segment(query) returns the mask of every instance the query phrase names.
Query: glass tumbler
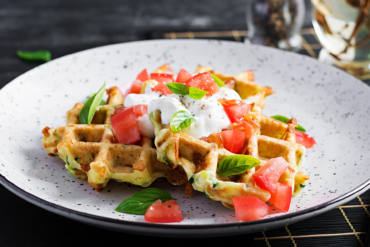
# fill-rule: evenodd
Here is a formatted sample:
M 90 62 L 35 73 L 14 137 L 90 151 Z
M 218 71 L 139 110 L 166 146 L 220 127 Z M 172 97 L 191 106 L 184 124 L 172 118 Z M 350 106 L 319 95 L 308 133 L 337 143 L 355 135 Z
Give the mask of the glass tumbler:
M 299 32 L 303 25 L 304 13 L 305 9 L 303 0 L 247 0 L 247 8 L 246 15 L 248 30 L 246 42 L 250 43 L 276 47 L 285 50 L 291 50 L 295 51 L 300 49 L 302 45 L 302 39 Z
M 302 44 L 302 40 L 300 34 L 300 30 L 303 24 L 305 8 L 304 5 L 304 0 L 247 0 L 246 18 L 248 30 L 246 41 L 248 43 L 259 44 L 278 48 L 286 50 L 291 50 L 296 51 L 300 49 Z

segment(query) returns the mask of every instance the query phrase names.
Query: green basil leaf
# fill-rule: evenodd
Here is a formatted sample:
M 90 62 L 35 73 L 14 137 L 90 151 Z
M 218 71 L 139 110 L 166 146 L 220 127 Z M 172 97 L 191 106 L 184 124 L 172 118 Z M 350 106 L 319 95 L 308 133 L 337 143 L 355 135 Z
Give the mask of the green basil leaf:
M 185 84 L 173 82 L 174 83 L 168 83 L 166 84 L 169 90 L 176 94 L 185 95 L 187 95 L 189 93 L 189 89 Z
M 163 202 L 165 202 L 173 199 L 170 194 L 165 191 L 159 189 L 153 188 L 148 188 L 136 193 L 119 204 L 115 210 L 115 211 L 125 213 L 127 213 L 143 215 L 145 214 L 149 206 L 159 199 Z
M 226 177 L 228 176 L 240 174 L 260 164 L 260 160 L 248 155 L 233 155 L 224 159 L 219 163 L 218 167 L 218 171 L 221 176 Z
M 208 92 L 194 87 L 190 87 L 189 90 L 189 94 L 190 98 L 195 99 L 202 99 Z
M 177 112 L 171 117 L 170 124 L 171 130 L 174 132 L 179 132 L 184 129 L 189 127 L 192 123 L 196 121 L 193 117 L 188 111 L 182 110 Z
M 302 184 L 300 184 L 300 188 L 303 188 L 301 189 L 305 188 L 306 185 Z
M 217 76 L 213 74 L 211 74 L 213 79 L 218 86 L 221 87 L 225 87 L 225 85 L 223 81 Z
M 95 113 L 97 107 L 101 101 L 102 98 L 105 91 L 105 84 L 106 86 L 105 82 L 104 84 L 97 93 L 90 97 L 85 103 L 82 108 L 80 112 L 79 119 L 81 124 L 90 124 L 92 120 Z
M 47 62 L 51 60 L 51 55 L 50 51 L 46 50 L 30 51 L 22 51 L 18 50 L 16 53 L 18 57 L 24 60 L 33 61 L 43 61 Z
M 102 106 L 106 104 L 106 101 L 102 99 L 101 100 L 99 104 L 99 106 Z
M 284 116 L 280 115 L 274 115 L 276 116 L 271 116 L 271 118 L 278 120 L 285 123 L 289 120 L 290 120 L 290 119 Z M 298 124 L 298 127 L 294 128 L 302 132 L 306 132 L 306 131 L 302 126 Z

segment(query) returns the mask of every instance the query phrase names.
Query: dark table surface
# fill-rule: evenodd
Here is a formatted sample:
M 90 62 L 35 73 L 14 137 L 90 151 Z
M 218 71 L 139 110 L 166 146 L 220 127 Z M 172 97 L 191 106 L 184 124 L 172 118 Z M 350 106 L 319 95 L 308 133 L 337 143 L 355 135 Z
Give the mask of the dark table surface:
M 16 77 L 38 65 L 22 61 L 15 56 L 15 51 L 19 49 L 28 50 L 49 49 L 55 58 L 79 51 L 108 44 L 155 38 L 160 33 L 168 32 L 245 30 L 245 0 L 209 1 L 136 0 L 124 1 L 112 0 L 106 1 L 76 0 L 72 1 L 62 0 L 1 0 L 0 8 L 0 89 Z M 72 221 L 39 208 L 19 198 L 0 185 L 0 246 L 41 246 L 98 245 L 125 244 L 137 240 L 139 244 L 148 245 L 157 241 L 165 244 L 169 242 L 178 246 L 192 246 L 198 240 L 184 239 L 177 240 L 160 238 L 138 236 L 104 230 Z M 252 239 L 258 237 L 254 234 L 234 237 L 227 237 L 207 240 L 207 245 L 214 244 L 229 244 L 237 241 L 245 246 L 254 246 Z M 344 246 L 341 237 L 322 241 L 310 240 L 303 242 L 295 241 L 300 246 L 320 246 L 324 243 L 328 246 Z M 356 217 L 364 221 L 356 228 L 366 232 L 367 224 L 364 220 L 365 214 L 359 212 Z M 334 210 L 320 217 L 329 220 L 336 217 L 344 217 Z M 310 2 L 306 0 L 307 14 L 305 20 L 305 27 L 310 26 Z M 306 224 L 310 227 L 320 229 L 320 225 L 315 225 L 317 217 L 298 224 Z M 289 238 L 271 246 L 294 246 Z M 290 228 L 296 235 L 305 234 L 304 230 L 298 230 L 294 232 L 294 224 Z M 355 239 L 346 246 L 357 246 L 359 242 Z M 351 232 L 347 225 L 337 232 Z M 363 198 L 365 204 L 370 201 L 370 194 Z M 256 246 L 265 246 L 265 241 L 259 241 Z

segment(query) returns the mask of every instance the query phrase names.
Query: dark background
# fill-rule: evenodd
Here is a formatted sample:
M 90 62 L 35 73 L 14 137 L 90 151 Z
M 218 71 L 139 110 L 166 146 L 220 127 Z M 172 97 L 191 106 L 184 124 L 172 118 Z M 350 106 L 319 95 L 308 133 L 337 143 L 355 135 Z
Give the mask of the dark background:
M 53 59 L 78 51 L 109 44 L 163 37 L 164 32 L 215 31 L 246 30 L 245 15 L 246 0 L 181 1 L 177 0 L 132 0 L 128 1 L 108 0 L 93 1 L 85 0 L 76 1 L 58 0 L 0 0 L 0 88 L 18 76 L 40 64 L 21 61 L 15 55 L 16 50 L 31 50 L 46 49 L 52 51 Z M 0 185 L 0 246 L 38 246 L 99 245 L 126 244 L 153 245 L 154 243 L 179 246 L 192 246 L 207 241 L 207 245 L 219 244 L 253 246 L 252 239 L 257 235 L 246 235 L 242 236 L 203 240 L 181 239 L 168 239 L 138 236 L 108 231 L 96 228 L 72 221 L 41 209 L 17 197 Z M 293 235 L 310 234 L 309 229 L 314 229 L 324 234 L 328 227 L 340 226 L 332 219 L 344 217 L 339 212 L 334 210 L 321 216 L 293 225 L 289 227 Z M 357 246 L 357 239 L 353 236 L 351 240 L 344 245 L 346 239 L 340 237 L 320 240 L 314 239 L 302 241 L 296 240 L 297 246 Z M 363 211 L 354 214 L 361 223 L 354 226 L 359 231 L 366 231 L 367 223 L 363 209 L 359 209 Z M 306 10 L 305 27 L 311 27 L 311 13 L 310 2 L 306 0 Z M 274 242 L 273 246 L 293 246 L 291 239 Z M 352 232 L 347 223 L 341 227 L 337 228 L 336 232 Z M 274 231 L 282 235 L 286 235 L 285 228 Z M 318 224 L 318 219 L 331 223 L 328 225 Z M 259 241 L 256 246 L 265 246 L 264 241 Z M 362 199 L 370 202 L 370 196 Z

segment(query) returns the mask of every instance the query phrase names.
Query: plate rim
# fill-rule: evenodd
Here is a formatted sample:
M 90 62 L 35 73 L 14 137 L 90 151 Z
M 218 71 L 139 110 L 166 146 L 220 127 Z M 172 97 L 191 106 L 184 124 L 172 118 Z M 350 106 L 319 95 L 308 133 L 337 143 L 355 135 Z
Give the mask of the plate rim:
M 370 188 L 370 178 L 356 187 L 345 193 L 327 202 L 298 211 L 289 213 L 274 217 L 254 221 L 211 224 L 182 225 L 164 224 L 156 224 L 145 222 L 138 222 L 121 219 L 113 219 L 108 217 L 100 216 L 88 213 L 82 212 L 50 202 L 22 189 L 12 182 L 8 180 L 5 176 L 0 173 L 0 183 L 7 189 L 14 194 L 22 198 L 22 196 L 28 198 L 31 203 L 39 207 L 38 202 L 47 208 L 56 210 L 101 222 L 117 224 L 119 225 L 136 226 L 146 228 L 156 228 L 162 229 L 175 228 L 176 230 L 183 229 L 194 229 L 239 227 L 256 226 L 280 221 L 289 220 L 293 221 L 293 218 L 298 218 L 296 217 L 308 215 L 297 221 L 309 218 L 310 213 L 323 211 L 323 209 L 329 210 L 335 207 L 335 204 L 347 199 L 351 199 L 357 194 L 366 189 Z M 122 45 L 138 43 L 173 42 L 205 43 L 209 42 L 216 43 L 226 43 L 239 46 L 256 46 L 260 48 L 274 51 L 287 52 L 277 49 L 260 45 L 238 43 L 231 41 L 205 39 L 199 40 L 185 40 L 181 39 L 171 40 L 166 40 L 157 39 L 153 40 L 134 41 L 105 45 L 91 48 L 66 55 L 53 60 L 50 63 L 54 63 L 69 56 L 78 55 L 85 52 L 90 52 L 96 49 L 104 48 Z M 335 67 L 322 63 L 311 57 L 305 56 L 297 53 L 289 52 L 290 55 L 301 57 L 314 61 L 325 67 L 339 71 L 353 78 L 355 82 L 370 91 L 370 88 L 365 86 L 365 84 L 355 77 Z M 47 66 L 50 62 L 48 62 L 31 69 L 21 74 L 3 86 L 0 90 L 0 93 L 2 91 L 13 82 L 42 67 Z M 8 187 L 9 187 L 15 191 L 10 190 Z M 66 215 L 60 214 L 58 214 L 64 216 Z

